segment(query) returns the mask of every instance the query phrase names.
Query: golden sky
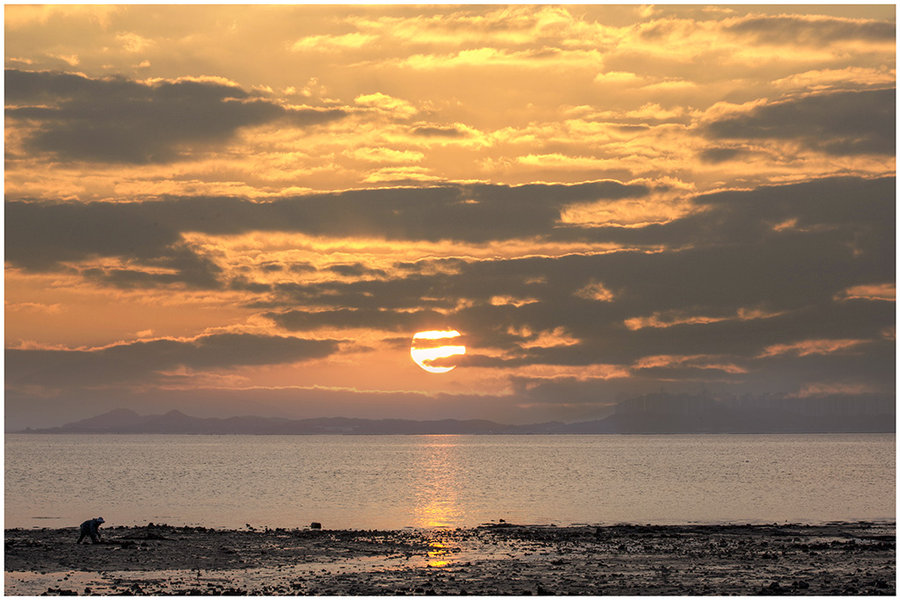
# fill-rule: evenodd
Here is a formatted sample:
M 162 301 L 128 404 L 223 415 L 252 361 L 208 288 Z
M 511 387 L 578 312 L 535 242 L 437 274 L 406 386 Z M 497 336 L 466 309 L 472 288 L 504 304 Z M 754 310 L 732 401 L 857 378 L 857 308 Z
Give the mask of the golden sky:
M 598 419 L 623 397 L 656 390 L 806 396 L 894 394 L 895 298 L 895 6 L 283 5 L 6 5 L 5 10 L 5 243 L 6 427 L 53 425 L 121 406 L 149 413 L 179 408 L 191 414 L 495 419 L 507 423 Z M 468 353 L 447 373 L 427 373 L 409 358 L 412 336 L 425 329 L 457 329 Z

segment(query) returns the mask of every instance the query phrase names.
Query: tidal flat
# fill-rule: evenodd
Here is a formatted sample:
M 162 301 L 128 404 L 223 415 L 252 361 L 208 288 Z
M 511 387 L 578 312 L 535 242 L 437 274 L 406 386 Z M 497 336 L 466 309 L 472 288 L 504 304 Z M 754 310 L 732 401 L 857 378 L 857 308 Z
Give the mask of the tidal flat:
M 554 526 L 496 523 L 465 529 L 409 529 L 386 531 L 310 529 L 255 529 L 229 530 L 159 524 L 103 528 L 103 543 L 75 545 L 78 528 L 5 529 L 5 595 L 589 595 L 896 595 L 896 536 L 894 523 L 855 522 L 818 525 L 778 524 L 767 525 L 603 526 Z

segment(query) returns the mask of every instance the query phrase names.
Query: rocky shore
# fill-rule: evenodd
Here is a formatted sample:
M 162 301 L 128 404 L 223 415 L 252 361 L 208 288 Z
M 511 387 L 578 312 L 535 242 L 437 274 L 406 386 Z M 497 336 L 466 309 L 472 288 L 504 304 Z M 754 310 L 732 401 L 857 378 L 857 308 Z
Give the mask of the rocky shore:
M 5 595 L 447 595 L 896 595 L 896 540 L 894 523 L 837 523 L 824 525 L 544 526 L 497 523 L 474 528 L 382 531 L 309 529 L 222 530 L 150 524 L 143 527 L 104 527 L 104 543 L 76 545 L 77 529 L 6 529 L 5 534 Z

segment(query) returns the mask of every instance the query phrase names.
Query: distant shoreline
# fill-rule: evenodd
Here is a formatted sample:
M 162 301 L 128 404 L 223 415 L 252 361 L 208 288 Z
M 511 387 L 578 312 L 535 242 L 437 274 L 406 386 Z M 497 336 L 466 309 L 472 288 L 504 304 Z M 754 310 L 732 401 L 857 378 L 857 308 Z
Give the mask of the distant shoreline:
M 210 432 L 81 432 L 59 431 L 21 430 L 19 431 L 7 431 L 4 435 L 47 435 L 124 436 L 155 435 L 178 436 L 257 436 L 262 437 L 277 436 L 298 437 L 325 436 L 346 437 L 363 437 L 400 436 L 410 437 L 421 436 L 473 436 L 477 437 L 496 436 L 526 437 L 533 436 L 575 437 L 590 436 L 661 436 L 708 435 L 712 436 L 745 435 L 751 436 L 762 435 L 896 435 L 896 431 L 736 431 L 706 432 L 616 432 L 584 433 L 542 433 L 538 432 L 516 433 L 512 432 L 480 433 L 464 432 L 452 433 L 442 432 L 428 433 L 358 433 L 354 432 L 344 433 L 274 433 Z
M 103 545 L 74 545 L 77 529 L 5 530 L 6 595 L 69 594 L 170 594 L 335 595 L 436 594 L 669 595 L 815 595 L 860 594 L 894 595 L 896 588 L 896 532 L 894 523 L 846 522 L 820 525 L 629 525 L 561 527 L 502 523 L 462 529 L 425 529 L 382 531 L 309 529 L 228 530 L 162 525 L 103 528 Z
M 592 420 L 575 422 L 552 421 L 519 425 L 504 424 L 484 419 L 465 419 L 449 418 L 425 420 L 394 418 L 377 419 L 348 417 L 286 418 L 247 415 L 227 417 L 195 417 L 174 409 L 159 415 L 141 415 L 132 410 L 121 408 L 57 427 L 14 429 L 7 433 L 114 433 L 293 435 L 345 434 L 364 435 L 392 435 L 619 434 L 688 434 L 711 433 L 755 434 L 838 433 L 894 433 L 896 428 L 895 402 L 884 398 L 847 406 L 846 402 L 829 405 L 814 404 L 793 410 L 756 403 L 729 405 L 704 396 L 656 394 L 633 398 L 617 405 L 612 414 Z
M 780 436 L 807 435 L 898 435 L 896 431 L 726 431 L 704 432 L 638 432 L 616 433 L 185 433 L 154 432 L 150 433 L 85 432 L 8 431 L 3 435 L 45 435 L 54 436 L 61 435 L 94 436 L 139 436 L 144 435 L 226 437 L 230 436 L 273 437 L 397 437 L 469 436 L 476 437 L 506 436 L 511 437 L 526 437 L 549 436 L 555 437 L 626 436 L 676 436 L 683 435 L 716 436 L 741 435 L 750 436 L 776 435 Z

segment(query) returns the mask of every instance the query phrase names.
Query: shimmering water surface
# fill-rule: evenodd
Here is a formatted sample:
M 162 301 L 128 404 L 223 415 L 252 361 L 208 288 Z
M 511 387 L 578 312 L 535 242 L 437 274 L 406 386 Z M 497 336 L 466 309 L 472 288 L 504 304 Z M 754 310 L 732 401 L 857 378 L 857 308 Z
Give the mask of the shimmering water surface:
M 467 527 L 499 519 L 519 523 L 566 524 L 766 522 L 823 522 L 839 520 L 893 520 L 895 516 L 895 436 L 891 434 L 837 435 L 435 436 L 285 436 L 67 435 L 7 434 L 5 441 L 5 527 L 59 527 L 76 525 L 88 517 L 102 515 L 109 524 L 133 525 L 149 522 L 227 527 L 303 527 L 316 520 L 328 528 Z

